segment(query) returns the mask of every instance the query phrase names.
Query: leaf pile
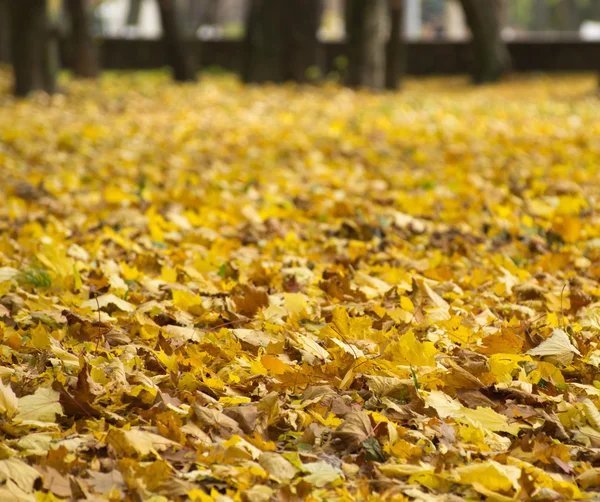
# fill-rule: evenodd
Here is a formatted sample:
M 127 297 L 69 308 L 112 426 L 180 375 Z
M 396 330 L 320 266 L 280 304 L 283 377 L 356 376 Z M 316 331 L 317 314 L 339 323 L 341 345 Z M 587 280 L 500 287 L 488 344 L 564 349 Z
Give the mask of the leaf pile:
M 51 501 L 71 499 L 239 501 L 298 500 L 576 500 L 600 496 L 600 102 L 585 91 L 594 85 L 589 78 L 530 79 L 473 91 L 460 79 L 411 84 L 403 95 L 376 95 L 337 88 L 243 87 L 227 79 L 207 79 L 200 86 L 178 87 L 155 75 L 106 76 L 99 84 L 67 83 L 68 95 L 17 102 L 2 95 L 0 122 L 0 378 L 0 500 Z

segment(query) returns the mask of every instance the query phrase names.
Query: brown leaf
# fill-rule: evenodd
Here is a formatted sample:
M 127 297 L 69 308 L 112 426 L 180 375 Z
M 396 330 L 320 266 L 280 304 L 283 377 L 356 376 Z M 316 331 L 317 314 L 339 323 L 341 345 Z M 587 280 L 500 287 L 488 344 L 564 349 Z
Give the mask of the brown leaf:
M 253 405 L 248 405 L 246 406 L 238 406 L 226 408 L 223 411 L 224 414 L 237 422 L 241 430 L 247 434 L 251 434 L 255 430 L 259 413 L 258 408 Z
M 67 390 L 56 380 L 51 387 L 60 394 L 59 401 L 63 408 L 64 414 L 69 417 L 82 418 L 98 418 L 102 415 L 100 411 L 91 406 L 90 402 L 85 400 L 79 400 Z
M 40 466 L 35 466 L 36 470 L 42 475 L 44 489 L 50 491 L 55 495 L 59 497 L 68 498 L 72 496 L 71 484 L 68 478 L 60 473 L 55 469 L 48 466 L 44 467 Z
M 269 298 L 267 292 L 262 288 L 257 288 L 252 285 L 244 285 L 240 289 L 233 297 L 238 313 L 250 317 L 254 317 L 258 310 L 269 305 Z
M 123 490 L 126 488 L 125 481 L 121 473 L 117 470 L 113 470 L 107 473 L 92 471 L 88 472 L 89 479 L 87 481 L 88 485 L 92 488 L 94 492 L 101 494 L 108 494 L 112 489 Z
M 347 449 L 350 453 L 358 450 L 364 441 L 374 432 L 370 420 L 369 415 L 364 411 L 356 411 L 347 413 L 342 424 L 337 430 L 332 433 L 332 441 L 339 449 Z
M 216 431 L 223 437 L 227 438 L 234 434 L 243 434 L 240 427 L 236 421 L 218 410 L 199 406 L 194 404 L 192 406 L 196 419 L 204 427 Z

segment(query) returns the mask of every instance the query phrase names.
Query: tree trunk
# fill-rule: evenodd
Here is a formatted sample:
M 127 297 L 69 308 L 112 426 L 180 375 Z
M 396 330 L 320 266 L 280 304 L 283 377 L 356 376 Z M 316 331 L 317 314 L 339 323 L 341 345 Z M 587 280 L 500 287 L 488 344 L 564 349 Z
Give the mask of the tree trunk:
M 387 17 L 388 6 L 386 0 L 347 0 L 346 7 L 346 29 L 348 41 L 348 67 L 347 84 L 352 87 L 366 87 L 374 89 L 383 89 L 385 82 L 385 73 Z
M 402 32 L 404 13 L 404 0 L 389 0 L 390 32 L 390 36 L 387 47 L 386 60 L 386 88 L 390 90 L 398 90 L 401 86 L 401 82 L 405 71 L 406 61 L 406 46 L 404 42 Z
M 472 35 L 472 43 L 475 59 L 475 67 L 473 73 L 474 82 L 480 84 L 497 81 L 510 69 L 510 56 L 501 36 L 501 29 L 498 16 L 497 0 L 460 0 L 466 20 Z
M 250 9 L 247 16 L 246 29 L 246 35 L 244 45 L 242 79 L 248 83 L 260 83 L 269 82 L 280 83 L 285 80 L 284 62 L 284 47 L 283 38 L 285 29 L 283 25 L 284 17 L 283 12 L 285 8 L 282 0 L 251 0 Z
M 548 29 L 549 16 L 548 7 L 546 0 L 533 0 L 533 7 L 531 27 L 534 31 L 542 31 Z
M 284 79 L 301 83 L 313 81 L 319 76 L 321 64 L 322 51 L 317 37 L 321 19 L 323 6 L 321 0 L 287 0 L 284 11 L 285 17 L 285 26 L 284 35 L 286 39 L 283 44 L 285 49 L 284 60 Z
M 176 4 L 176 0 L 158 0 L 163 33 L 163 40 L 167 54 L 168 64 L 172 69 L 175 81 L 184 82 L 195 81 L 195 66 L 187 50 L 185 42 L 182 36 L 177 15 Z
M 27 95 L 31 92 L 41 90 L 52 94 L 56 89 L 56 65 L 52 53 L 56 45 L 51 43 L 46 0 L 24 0 L 14 1 L 10 0 L 11 49 L 11 57 L 15 79 L 14 91 L 15 95 L 22 97 Z
M 44 90 L 49 94 L 57 93 L 57 78 L 60 68 L 59 27 L 55 24 L 49 24 L 48 26 L 47 35 L 44 40 L 43 65 Z
M 129 7 L 127 13 L 126 22 L 126 26 L 138 26 L 140 17 L 142 5 L 143 0 L 129 0 Z
M 317 76 L 320 64 L 321 50 L 317 37 L 322 11 L 321 0 L 252 0 L 246 23 L 246 36 L 244 46 L 242 76 L 244 81 L 258 83 L 271 82 L 280 83 L 286 81 L 305 82 L 313 80 Z
M 578 6 L 575 0 L 561 0 L 557 5 L 560 23 L 560 27 L 562 31 L 573 32 L 577 32 L 579 29 Z
M 9 21 L 10 15 L 8 0 L 0 0 L 0 63 L 6 63 L 10 62 L 10 25 Z
M 99 72 L 98 56 L 97 51 L 91 30 L 91 18 L 87 0 L 67 0 L 66 5 L 69 14 L 71 27 L 71 34 L 70 41 L 73 53 L 73 71 L 76 76 L 84 78 L 96 78 Z
M 200 4 L 202 5 L 202 11 L 200 24 L 204 24 L 213 25 L 217 24 L 218 20 L 219 0 L 201 0 Z

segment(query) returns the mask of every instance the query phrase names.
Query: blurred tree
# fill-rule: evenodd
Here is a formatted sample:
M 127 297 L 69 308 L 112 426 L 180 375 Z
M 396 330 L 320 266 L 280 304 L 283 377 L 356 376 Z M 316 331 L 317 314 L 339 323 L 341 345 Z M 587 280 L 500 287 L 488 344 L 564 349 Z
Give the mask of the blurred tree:
M 202 17 L 204 23 L 214 25 L 218 23 L 219 13 L 219 5 L 223 1 L 215 0 L 192 0 L 193 3 L 198 3 L 202 6 L 203 10 Z
M 472 45 L 474 50 L 475 62 L 473 73 L 473 81 L 479 84 L 496 81 L 509 71 L 511 65 L 510 56 L 501 36 L 500 13 L 500 0 L 459 0 L 462 6 L 467 24 L 472 35 Z
M 385 85 L 387 24 L 388 6 L 387 0 L 346 0 L 346 28 L 348 47 L 348 63 L 347 84 L 352 87 L 366 87 L 374 89 L 382 89 Z
M 158 0 L 163 36 L 167 57 L 168 64 L 172 70 L 174 79 L 181 82 L 192 81 L 196 80 L 195 69 L 195 63 L 187 50 L 178 18 L 176 0 Z
M 126 26 L 138 26 L 139 22 L 143 0 L 130 0 L 129 3 L 126 20 Z
M 57 60 L 55 47 L 52 42 L 52 37 L 46 4 L 46 0 L 9 0 L 10 7 L 11 49 L 11 59 L 15 76 L 14 93 L 18 96 L 25 96 L 34 91 L 41 90 L 50 94 L 55 92 L 56 87 Z
M 297 82 L 308 82 L 318 77 L 320 71 L 322 51 L 317 37 L 323 11 L 323 2 L 319 0 L 287 0 L 285 27 L 287 32 L 285 70 L 285 79 Z
M 577 0 L 559 0 L 556 6 L 556 11 L 560 29 L 564 31 L 578 32 L 580 23 L 579 14 L 579 9 L 577 4 Z
M 284 60 L 283 42 L 284 30 L 282 21 L 285 8 L 281 0 L 250 0 L 250 8 L 247 14 L 242 66 L 242 77 L 245 82 L 273 82 L 278 83 L 284 81 L 284 72 L 283 68 Z
M 311 81 L 317 73 L 310 70 L 319 68 L 321 52 L 317 37 L 322 10 L 321 0 L 251 0 L 250 8 L 246 20 L 246 35 L 244 45 L 242 76 L 245 82 L 281 82 L 289 80 L 299 82 Z
M 536 31 L 542 31 L 548 29 L 548 19 L 549 15 L 548 6 L 547 0 L 533 0 L 532 12 L 531 21 L 531 28 Z
M 396 90 L 400 88 L 403 74 L 404 74 L 406 62 L 406 46 L 403 40 L 403 36 L 402 32 L 404 12 L 404 0 L 389 0 L 390 31 L 390 35 L 387 47 L 386 60 L 386 88 L 390 90 Z
M 219 2 L 218 0 L 190 0 L 189 5 L 189 10 L 190 14 L 189 19 L 192 29 L 190 30 L 195 34 L 201 25 L 209 25 L 213 26 L 217 24 L 218 20 Z
M 92 15 L 88 0 L 66 0 L 66 6 L 70 21 L 71 32 L 69 40 L 73 57 L 73 71 L 76 76 L 84 78 L 96 78 L 99 72 L 98 53 L 91 29 L 92 21 Z
M 10 40 L 9 9 L 8 0 L 0 0 L 0 63 L 5 63 L 10 61 Z

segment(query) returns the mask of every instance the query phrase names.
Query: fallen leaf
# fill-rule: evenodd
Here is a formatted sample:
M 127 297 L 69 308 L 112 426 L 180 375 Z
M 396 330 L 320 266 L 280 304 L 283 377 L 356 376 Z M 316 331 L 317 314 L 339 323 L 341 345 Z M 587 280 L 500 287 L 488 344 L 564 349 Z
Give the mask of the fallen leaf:
M 527 354 L 543 357 L 548 357 L 557 362 L 566 365 L 570 364 L 573 359 L 574 355 L 581 355 L 580 351 L 572 344 L 567 334 L 561 328 L 555 328 L 551 336 L 535 348 L 528 351 Z
M 49 388 L 40 387 L 34 394 L 23 397 L 19 399 L 19 413 L 15 416 L 15 420 L 20 421 L 54 422 L 57 416 L 63 415 L 63 411 L 59 401 L 60 396 L 59 393 Z

